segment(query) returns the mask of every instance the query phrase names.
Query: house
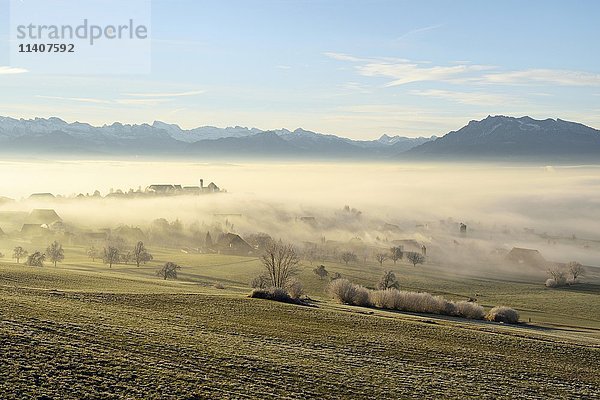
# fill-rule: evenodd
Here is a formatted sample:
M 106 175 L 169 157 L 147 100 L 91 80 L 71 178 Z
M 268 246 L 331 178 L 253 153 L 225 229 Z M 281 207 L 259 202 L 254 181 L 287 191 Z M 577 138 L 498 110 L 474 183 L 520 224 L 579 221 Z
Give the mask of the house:
M 208 186 L 204 187 L 204 179 L 199 179 L 200 186 L 186 186 L 171 184 L 155 184 L 151 185 L 146 188 L 146 193 L 161 195 L 197 194 L 208 193 L 217 193 L 222 191 L 213 181 Z
M 213 182 L 212 182 L 206 187 L 208 188 L 203 188 L 203 192 L 206 193 L 215 193 L 220 192 L 220 188 Z
M 311 225 L 316 225 L 316 218 L 312 216 L 303 216 L 299 217 L 296 217 L 296 221 L 298 221 Z
M 513 247 L 511 251 L 506 255 L 506 259 L 512 263 L 529 266 L 543 268 L 547 263 L 547 262 L 538 250 L 532 249 Z
M 394 240 L 390 242 L 397 247 L 401 247 L 403 252 L 414 252 L 424 254 L 426 250 L 425 246 L 413 239 L 408 239 L 404 240 Z
M 221 234 L 217 242 L 215 246 L 214 246 L 218 252 L 224 254 L 247 255 L 252 254 L 254 249 L 243 239 L 239 235 L 231 233 Z
M 21 228 L 21 234 L 28 236 L 37 236 L 44 235 L 50 232 L 64 231 L 64 225 L 62 220 L 58 214 L 52 209 L 34 209 L 26 218 Z
M 108 240 L 110 236 L 110 229 L 106 228 L 107 229 L 102 229 L 98 231 L 87 231 L 81 232 L 76 236 L 76 240 L 79 244 L 86 245 L 90 245 L 100 247 L 104 246 Z
M 46 224 L 24 224 L 21 229 L 21 235 L 24 236 L 31 237 L 44 236 L 48 234 L 50 232 Z
M 173 194 L 177 191 L 175 185 L 169 184 L 154 184 L 149 186 L 146 190 L 147 192 L 164 195 L 165 194 Z M 179 186 L 181 189 L 181 185 L 176 185 Z
M 147 240 L 147 238 L 143 231 L 138 227 L 133 227 L 125 225 L 122 225 L 113 230 L 112 235 L 120 237 L 130 242 L 134 242 L 143 241 Z
M 52 200 L 56 198 L 52 193 L 34 193 L 29 196 L 29 199 L 34 200 Z
M 51 209 L 33 209 L 30 213 L 26 218 L 24 224 L 31 225 L 44 225 L 49 226 L 56 222 L 62 222 L 62 218 L 57 214 L 55 210 Z

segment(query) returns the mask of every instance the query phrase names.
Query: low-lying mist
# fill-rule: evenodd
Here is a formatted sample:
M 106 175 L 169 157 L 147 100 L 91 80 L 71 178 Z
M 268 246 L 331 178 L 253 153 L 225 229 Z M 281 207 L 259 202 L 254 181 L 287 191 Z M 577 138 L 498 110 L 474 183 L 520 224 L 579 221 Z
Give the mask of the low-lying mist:
M 260 232 L 300 245 L 305 242 L 335 241 L 341 249 L 348 243 L 359 242 L 374 247 L 389 248 L 394 240 L 413 239 L 428 246 L 428 256 L 437 261 L 466 266 L 486 264 L 489 255 L 520 247 L 538 249 L 547 260 L 562 262 L 575 260 L 591 265 L 600 265 L 600 197 L 600 170 L 599 166 L 555 167 L 534 165 L 450 164 L 273 163 L 237 164 L 201 164 L 197 163 L 96 161 L 62 162 L 0 162 L 0 179 L 3 183 L 0 195 L 17 199 L 1 203 L 0 211 L 30 211 L 37 208 L 53 208 L 67 224 L 88 229 L 113 228 L 119 225 L 132 225 L 148 230 L 153 220 L 161 218 L 171 221 L 179 220 L 185 227 L 199 231 L 215 226 L 244 236 Z M 104 195 L 113 190 L 143 189 L 152 184 L 197 185 L 201 177 L 206 185 L 212 181 L 228 192 L 202 195 L 134 198 L 74 198 L 78 194 L 92 194 L 96 189 Z M 56 200 L 30 200 L 28 195 L 41 192 L 66 195 Z M 467 224 L 467 233 L 459 233 L 460 222 Z M 12 229 L 0 222 L 0 226 L 7 234 Z

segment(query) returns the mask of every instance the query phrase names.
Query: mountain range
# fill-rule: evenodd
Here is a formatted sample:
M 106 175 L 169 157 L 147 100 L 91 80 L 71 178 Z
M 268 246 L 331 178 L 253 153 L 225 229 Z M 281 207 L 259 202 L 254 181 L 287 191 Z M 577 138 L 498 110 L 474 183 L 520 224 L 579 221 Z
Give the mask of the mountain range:
M 415 138 L 383 135 L 379 139 L 361 141 L 299 129 L 292 131 L 285 129 L 266 131 L 238 126 L 225 128 L 206 126 L 185 131 L 177 125 L 156 121 L 152 124 L 131 125 L 115 123 L 98 127 L 78 122 L 68 123 L 58 118 L 37 118 L 30 120 L 0 117 L 0 154 L 37 156 L 58 155 L 117 156 L 166 156 L 207 159 L 228 157 L 293 158 L 397 160 L 406 159 L 543 159 L 595 159 L 600 157 L 600 131 L 584 125 L 559 119 L 536 120 L 529 117 L 490 116 L 480 121 L 472 121 L 460 129 L 441 136 Z

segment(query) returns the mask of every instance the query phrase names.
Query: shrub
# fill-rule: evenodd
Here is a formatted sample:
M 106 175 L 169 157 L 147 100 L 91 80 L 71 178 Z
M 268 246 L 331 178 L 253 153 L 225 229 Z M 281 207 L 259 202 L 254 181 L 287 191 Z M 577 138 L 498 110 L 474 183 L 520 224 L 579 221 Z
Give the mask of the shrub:
M 304 289 L 302 283 L 299 281 L 294 279 L 287 287 L 287 291 L 290 297 L 294 299 L 298 299 L 304 295 Z
M 333 272 L 330 276 L 330 281 L 333 281 L 337 279 L 339 279 L 343 276 L 338 272 Z
M 485 312 L 483 307 L 475 303 L 466 301 L 462 301 L 455 303 L 456 311 L 456 315 L 464 318 L 475 319 L 484 319 L 485 315 Z
M 396 289 L 386 289 L 384 290 L 378 290 L 370 292 L 370 301 L 374 306 L 378 308 L 389 309 L 400 309 L 401 303 L 401 292 Z
M 502 306 L 498 306 L 491 309 L 485 318 L 490 321 L 501 322 L 513 324 L 517 324 L 519 321 L 519 313 L 515 310 L 509 307 Z
M 473 302 L 465 301 L 456 302 L 450 301 L 440 296 L 434 296 L 429 293 L 422 293 L 403 291 L 392 288 L 381 290 L 369 290 L 359 285 L 353 284 L 346 279 L 338 279 L 331 282 L 328 288 L 330 295 L 339 302 L 352 305 L 367 306 L 372 306 L 377 308 L 420 313 L 436 314 L 452 316 L 457 316 L 470 319 L 484 319 L 486 315 L 483 307 Z
M 482 319 L 486 316 L 483 307 L 473 303 L 464 301 L 455 303 L 440 296 L 434 296 L 428 293 L 421 293 L 402 291 L 395 289 L 388 289 L 384 290 L 378 290 L 370 292 L 370 301 L 372 305 L 378 308 L 389 309 L 412 312 L 457 316 L 473 319 Z
M 554 286 L 548 286 L 551 287 L 556 287 L 565 286 L 567 283 L 567 279 L 565 271 L 559 269 L 559 268 L 555 268 L 553 269 L 549 269 L 547 272 L 550 278 L 550 279 L 554 281 Z
M 369 290 L 359 285 L 354 285 L 355 287 L 355 292 L 352 304 L 358 306 L 367 307 L 372 306 L 372 305 L 369 298 Z
M 451 303 L 440 297 L 435 297 L 428 293 L 405 292 L 401 290 L 400 295 L 400 310 L 423 313 L 443 314 L 447 313 L 447 309 L 451 307 Z
M 340 278 L 329 283 L 328 290 L 329 294 L 336 300 L 341 303 L 360 306 L 367 306 L 371 305 L 369 298 L 369 291 L 360 285 L 352 284 L 349 280 Z
M 285 289 L 279 288 L 275 288 L 257 288 L 252 291 L 250 295 L 251 298 L 256 298 L 272 300 L 283 302 L 288 302 L 293 303 L 294 301 L 290 296 Z
M 545 285 L 545 286 L 550 288 L 554 288 L 558 287 L 558 284 L 554 279 L 550 278 L 546 280 Z
M 353 285 L 350 281 L 346 279 L 339 278 L 330 282 L 328 286 L 328 293 L 337 301 L 341 303 L 345 303 L 350 304 L 352 298 L 354 294 L 353 289 Z

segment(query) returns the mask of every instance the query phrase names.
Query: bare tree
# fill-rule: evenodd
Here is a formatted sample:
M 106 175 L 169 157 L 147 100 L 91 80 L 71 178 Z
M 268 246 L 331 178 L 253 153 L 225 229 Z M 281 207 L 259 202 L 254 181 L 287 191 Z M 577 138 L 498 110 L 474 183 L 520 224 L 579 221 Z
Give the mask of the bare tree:
M 378 289 L 382 290 L 394 288 L 397 289 L 399 288 L 399 283 L 395 275 L 392 271 L 386 271 L 382 277 L 381 278 L 378 284 Z
M 565 271 L 562 270 L 556 267 L 557 268 L 548 269 L 547 273 L 554 281 L 557 286 L 562 286 L 566 284 L 566 275 Z
M 145 247 L 143 241 L 138 241 L 133 251 L 133 258 L 135 261 L 138 268 L 139 268 L 141 263 L 145 263 L 152 260 L 153 256 L 149 253 Z
M 345 263 L 347 266 L 349 262 L 356 262 L 359 260 L 358 259 L 355 253 L 348 251 L 341 253 L 341 258 Z
M 267 287 L 268 289 L 270 278 L 263 274 L 256 277 L 251 280 L 250 285 L 253 288 L 266 289 Z
M 43 267 L 43 264 L 45 260 L 45 255 L 38 251 L 37 251 L 28 256 L 27 263 L 27 265 L 32 266 Z
M 99 253 L 97 249 L 92 245 L 88 249 L 86 253 L 89 258 L 91 258 L 94 263 L 95 261 L 96 260 L 94 259 L 99 258 Z
M 134 256 L 131 251 L 126 251 L 128 252 L 121 253 L 120 256 L 120 261 L 126 265 L 127 265 L 134 260 Z
M 54 265 L 55 268 L 57 266 L 57 262 L 61 262 L 65 259 L 64 252 L 62 245 L 57 241 L 55 241 L 49 245 L 46 250 L 46 254 L 49 259 Z
M 181 269 L 181 266 L 180 266 L 173 262 L 167 262 L 157 271 L 157 275 L 161 277 L 165 280 L 169 278 L 173 279 L 177 279 L 177 271 Z
M 412 263 L 415 268 L 417 264 L 422 264 L 425 262 L 425 258 L 422 254 L 414 252 L 411 252 L 407 254 L 407 259 Z
M 318 267 L 313 270 L 313 271 L 321 280 L 325 279 L 328 275 L 329 274 L 324 265 L 319 265 Z
M 119 262 L 120 254 L 120 252 L 118 248 L 111 246 L 106 247 L 108 248 L 104 248 L 103 257 L 102 256 L 104 264 L 109 264 L 109 268 L 112 268 L 112 265 Z
M 585 271 L 585 270 L 582 264 L 578 262 L 572 261 L 567 264 L 568 271 L 571 276 L 573 281 L 576 281 L 580 276 L 584 275 Z
M 18 246 L 14 248 L 13 253 L 13 258 L 15 258 L 17 263 L 19 263 L 21 258 L 26 257 L 28 253 L 23 247 L 19 246 Z
M 317 251 L 316 247 L 311 247 L 313 246 L 306 248 L 303 253 L 303 256 L 305 260 L 309 261 L 309 262 L 312 266 L 313 264 L 316 259 L 317 255 Z
M 388 255 L 384 253 L 377 253 L 375 256 L 375 258 L 380 265 L 382 266 L 384 261 L 388 259 Z
M 398 260 L 402 260 L 404 255 L 402 247 L 392 247 L 390 250 L 390 257 L 393 261 L 395 265 Z
M 292 245 L 287 245 L 280 243 L 273 243 L 262 256 L 262 262 L 268 277 L 272 286 L 278 288 L 286 288 L 290 280 L 298 271 L 299 260 L 295 250 Z

